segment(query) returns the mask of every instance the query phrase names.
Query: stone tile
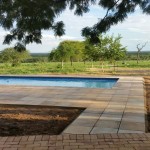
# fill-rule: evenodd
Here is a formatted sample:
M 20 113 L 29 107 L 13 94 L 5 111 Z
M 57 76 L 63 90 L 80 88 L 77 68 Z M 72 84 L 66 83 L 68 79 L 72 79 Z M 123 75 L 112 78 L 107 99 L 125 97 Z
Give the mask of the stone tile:
M 46 102 L 47 99 L 35 97 L 30 96 L 32 97 L 28 96 L 26 97 L 24 97 L 19 100 L 25 101 L 36 100 L 34 101 L 39 100 L 45 100 Z
M 95 108 L 89 107 L 83 112 L 87 113 L 91 113 L 94 114 L 92 113 L 102 114 L 105 108 Z
M 123 115 L 122 121 L 127 122 L 136 122 L 139 123 L 137 122 L 142 123 L 144 124 L 145 122 L 145 116 L 141 116 L 133 115 L 135 116 L 131 115 L 133 116 L 129 115 L 125 115 L 124 117 Z
M 85 119 L 81 118 L 77 118 L 74 122 L 73 121 L 71 125 L 74 126 L 79 126 L 92 127 L 94 126 L 98 119 L 93 119 L 87 118 Z
M 100 116 L 100 114 L 94 113 L 87 113 L 83 112 L 78 118 L 79 119 L 94 119 L 98 120 Z
M 92 128 L 91 127 L 81 126 L 70 126 L 64 130 L 63 133 L 64 134 L 68 133 L 71 134 L 89 134 Z
M 98 107 L 102 108 L 100 107 L 102 106 L 106 107 L 109 103 L 110 102 L 105 101 L 98 101 L 97 106 Z M 91 107 L 93 106 L 91 105 L 90 105 Z M 92 103 L 93 105 L 93 100 Z
M 110 101 L 108 106 L 111 105 L 126 105 L 126 101 Z
M 145 132 L 145 123 L 140 123 L 132 122 L 122 121 L 120 126 L 120 130 L 127 130 L 140 131 Z
M 104 120 L 100 120 L 96 123 L 95 127 L 108 128 L 118 129 L 120 124 L 120 121 L 116 121 Z
M 125 105 L 109 105 L 108 104 L 107 109 L 124 109 L 125 107 Z
M 119 90 L 115 91 L 115 95 L 128 95 L 130 92 L 130 90 L 126 89 L 127 90 L 123 89 L 125 90 Z
M 117 133 L 118 129 L 108 128 L 94 127 L 90 133 L 90 134 L 94 134 L 107 133 Z
M 117 91 L 112 89 L 108 89 L 104 91 L 103 90 L 102 94 L 111 95 L 115 94 L 116 92 Z
M 102 113 L 106 114 L 119 115 L 123 115 L 124 109 L 114 109 L 106 108 L 104 112 Z
M 40 104 L 42 105 L 53 106 L 57 103 L 54 101 L 45 101 Z
M 73 104 L 70 100 L 70 102 L 72 105 L 72 107 L 81 107 L 85 108 L 89 107 L 90 103 L 82 102 L 73 102 Z
M 131 110 L 125 110 L 123 116 L 136 116 L 145 118 L 145 112 L 143 111 L 133 110 L 135 111 Z
M 127 102 L 128 100 L 128 98 L 126 97 L 120 97 L 114 96 L 116 97 L 112 97 L 111 99 L 112 103 L 113 101 L 116 102 Z
M 129 100 L 137 100 L 144 101 L 144 96 L 140 96 L 132 95 L 127 95 L 129 96 L 128 99 Z
M 145 107 L 141 106 L 136 106 L 132 105 L 131 107 L 131 105 L 127 105 L 126 108 L 126 112 L 127 110 L 131 111 L 131 109 L 134 113 L 135 111 L 137 112 L 140 111 L 138 112 L 143 111 L 145 112 Z
M 119 129 L 118 133 L 140 133 L 140 134 L 145 132 L 141 131 L 131 130 L 123 130 Z
M 132 102 L 134 101 L 129 101 L 127 104 L 127 106 L 133 106 L 137 107 L 135 106 L 140 107 L 144 107 L 145 106 L 144 102 L 140 101 L 141 102 L 136 101 Z
M 115 121 L 121 121 L 122 117 L 122 115 L 118 114 L 120 115 L 107 114 L 102 114 L 100 118 L 100 120 L 105 120 L 112 121 L 110 120 Z
M 105 96 L 106 97 L 102 96 L 103 97 L 98 96 L 97 95 L 96 100 L 101 101 L 110 101 L 112 97 L 113 96 L 107 96 L 109 97 Z

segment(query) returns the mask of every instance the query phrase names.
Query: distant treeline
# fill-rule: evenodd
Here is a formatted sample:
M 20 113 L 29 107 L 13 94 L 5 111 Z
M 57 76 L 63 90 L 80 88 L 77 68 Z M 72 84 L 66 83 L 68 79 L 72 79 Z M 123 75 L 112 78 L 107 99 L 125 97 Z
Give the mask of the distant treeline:
M 49 53 L 31 53 L 29 54 L 33 57 L 48 57 Z
M 31 53 L 29 54 L 33 57 L 46 57 L 50 54 L 48 53 Z M 135 51 L 127 51 L 127 55 L 137 55 L 137 52 Z M 143 51 L 139 53 L 142 55 L 150 55 L 150 50 L 148 51 Z
M 31 58 L 25 60 L 24 62 L 26 63 L 30 63 L 43 62 L 48 62 L 48 59 L 49 53 L 30 53 L 31 57 Z
M 135 51 L 127 51 L 127 55 L 136 55 L 138 53 Z M 150 55 L 150 50 L 148 51 L 141 51 L 140 54 L 143 55 Z
M 50 53 L 30 53 L 30 54 L 32 58 L 30 58 L 34 61 L 44 61 L 42 62 L 47 61 L 48 61 L 48 57 Z M 126 59 L 129 60 L 136 60 L 137 58 L 137 52 L 135 51 L 127 51 L 126 55 L 127 55 Z M 148 51 L 144 51 L 140 52 L 140 59 L 143 60 L 150 60 L 150 50 Z
M 141 51 L 140 54 L 140 60 L 150 60 L 150 50 L 148 51 Z M 127 51 L 127 60 L 136 60 L 137 58 L 137 52 L 135 51 Z

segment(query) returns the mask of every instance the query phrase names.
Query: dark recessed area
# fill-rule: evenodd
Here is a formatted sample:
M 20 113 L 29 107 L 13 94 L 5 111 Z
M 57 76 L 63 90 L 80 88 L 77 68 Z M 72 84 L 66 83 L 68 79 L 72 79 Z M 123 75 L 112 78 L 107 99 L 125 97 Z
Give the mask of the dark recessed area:
M 63 107 L 43 106 L 39 106 L 9 105 L 0 105 L 0 136 L 11 136 L 30 135 L 39 135 L 44 134 L 53 135 L 57 135 L 61 133 L 71 122 L 77 118 L 84 109 L 82 108 L 71 108 Z

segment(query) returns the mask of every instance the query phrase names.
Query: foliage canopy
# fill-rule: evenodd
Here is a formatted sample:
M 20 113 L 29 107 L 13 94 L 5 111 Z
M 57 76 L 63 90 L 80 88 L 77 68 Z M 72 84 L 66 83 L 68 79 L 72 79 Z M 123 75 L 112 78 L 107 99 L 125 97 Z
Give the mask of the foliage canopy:
M 92 61 L 103 61 L 108 60 L 111 62 L 115 63 L 115 61 L 120 60 L 125 58 L 126 54 L 126 47 L 123 47 L 120 41 L 121 40 L 121 36 L 119 34 L 117 37 L 104 35 L 100 35 L 98 39 L 102 42 L 101 43 L 95 44 L 91 44 L 88 38 L 84 42 L 74 41 L 65 41 L 61 42 L 57 48 L 50 52 L 49 59 L 51 61 Z
M 77 41 L 71 41 L 67 40 L 62 42 L 61 42 L 57 48 L 51 51 L 50 55 L 49 56 L 49 60 L 52 61 L 78 61 L 82 59 L 84 48 L 85 46 L 83 42 Z
M 85 55 L 90 59 L 94 61 L 98 61 L 98 60 L 102 61 L 109 60 L 110 62 L 114 62 L 118 60 L 120 60 L 124 58 L 125 58 L 126 54 L 126 47 L 123 47 L 120 41 L 121 40 L 121 36 L 119 34 L 117 37 L 105 35 L 100 35 L 99 38 L 99 40 L 102 42 L 94 45 L 89 42 L 89 39 L 87 39 L 85 43 L 86 43 L 85 48 Z
M 17 66 L 18 65 L 24 60 L 30 57 L 30 55 L 28 51 L 25 51 L 19 52 L 13 48 L 7 48 L 3 50 L 0 54 L 0 60 L 4 63 L 11 63 L 13 67 L 14 66 Z
M 100 20 L 92 27 L 85 27 L 82 31 L 82 35 L 90 39 L 91 42 L 99 42 L 99 34 L 108 31 L 112 25 L 114 25 L 125 20 L 129 14 L 134 12 L 138 6 L 144 12 L 142 13 L 150 14 L 150 0 L 0 0 L 0 26 L 6 30 L 11 31 L 6 36 L 4 40 L 4 44 L 10 44 L 13 40 L 18 41 L 16 44 L 16 48 L 24 48 L 28 44 L 33 42 L 37 43 L 41 43 L 42 34 L 42 30 L 52 30 L 56 36 L 61 36 L 65 33 L 64 24 L 62 21 L 56 22 L 55 18 L 56 19 L 68 6 L 70 10 L 73 10 L 75 15 L 82 15 L 90 10 L 90 5 L 97 5 L 102 8 L 106 9 L 106 15 Z

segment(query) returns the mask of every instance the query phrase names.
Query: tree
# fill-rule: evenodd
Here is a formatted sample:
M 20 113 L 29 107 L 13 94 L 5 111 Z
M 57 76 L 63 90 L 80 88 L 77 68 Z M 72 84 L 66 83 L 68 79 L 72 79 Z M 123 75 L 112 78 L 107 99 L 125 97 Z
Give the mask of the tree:
M 139 63 L 140 55 L 141 50 L 146 46 L 147 42 L 140 47 L 138 46 L 141 44 L 137 44 L 137 65 Z
M 100 62 L 101 60 L 102 64 L 102 70 L 104 73 L 104 61 L 107 60 L 107 53 L 109 49 L 108 50 L 109 47 L 108 46 L 110 43 L 109 44 L 110 40 L 111 37 L 104 35 L 99 35 L 99 37 L 100 43 L 97 43 L 95 47 L 97 51 L 99 59 Z
M 0 58 L 3 63 L 11 63 L 13 67 L 14 66 L 17 66 L 18 65 L 24 60 L 30 57 L 30 55 L 28 51 L 25 51 L 19 52 L 13 48 L 7 48 L 3 50 L 0 55 Z
M 85 44 L 84 56 L 84 60 L 88 60 L 91 61 L 92 69 L 93 67 L 93 61 L 98 61 L 99 59 L 99 52 L 97 48 L 96 49 L 96 45 L 91 43 L 90 40 L 91 39 L 86 39 Z
M 49 60 L 52 61 L 60 61 L 62 62 L 61 64 L 63 69 L 63 63 L 65 61 L 70 61 L 71 63 L 71 67 L 73 63 L 73 61 L 78 61 L 82 59 L 83 51 L 84 47 L 84 43 L 79 41 L 71 41 L 68 40 L 61 42 L 57 48 L 51 51 L 50 55 L 49 56 Z
M 116 37 L 115 37 L 112 35 L 109 39 L 109 40 L 106 46 L 107 48 L 106 52 L 105 54 L 107 58 L 110 62 L 114 64 L 114 70 L 115 72 L 116 61 L 124 59 L 126 56 L 126 47 L 123 47 L 120 41 L 121 40 L 121 36 L 119 35 Z
M 57 58 L 55 58 L 56 56 L 56 49 L 53 49 L 50 53 L 48 57 L 48 60 L 53 62 L 54 61 L 55 62 Z
M 146 14 L 150 14 L 150 0 L 40 0 L 42 1 L 36 0 L 0 0 L 0 26 L 4 29 L 10 31 L 6 36 L 4 40 L 4 44 L 10 44 L 13 40 L 17 41 L 15 48 L 20 48 L 17 50 L 22 50 L 23 46 L 25 49 L 25 45 L 33 42 L 37 43 L 41 43 L 42 34 L 42 30 L 53 30 L 56 36 L 61 36 L 65 33 L 64 24 L 62 21 L 56 22 L 56 19 L 68 6 L 70 10 L 73 10 L 75 15 L 82 15 L 90 10 L 90 5 L 97 5 L 102 8 L 106 9 L 106 15 L 100 20 L 92 27 L 85 27 L 82 31 L 82 35 L 90 39 L 91 42 L 100 42 L 99 34 L 104 33 L 109 30 L 111 26 L 115 25 L 123 21 L 127 18 L 129 14 L 134 13 L 137 7 L 141 8 L 142 12 Z
M 66 43 L 62 43 L 64 42 L 60 43 L 56 52 L 56 57 L 61 60 L 61 65 L 63 70 L 63 66 L 64 60 L 65 62 L 68 58 L 69 60 L 69 56 L 68 47 L 66 45 Z
M 92 60 L 96 60 L 96 61 L 98 60 L 102 62 L 102 69 L 104 72 L 103 68 L 104 62 L 106 60 L 108 60 L 115 65 L 116 61 L 119 60 L 123 59 L 125 57 L 126 53 L 126 47 L 123 47 L 120 41 L 121 40 L 121 36 L 119 34 L 117 37 L 104 35 L 99 35 L 99 40 L 102 42 L 95 44 L 91 44 L 89 40 L 85 40 L 87 41 L 87 44 L 85 50 L 85 54 L 89 56 L 88 57 L 92 59 Z M 115 67 L 114 68 L 115 70 Z

